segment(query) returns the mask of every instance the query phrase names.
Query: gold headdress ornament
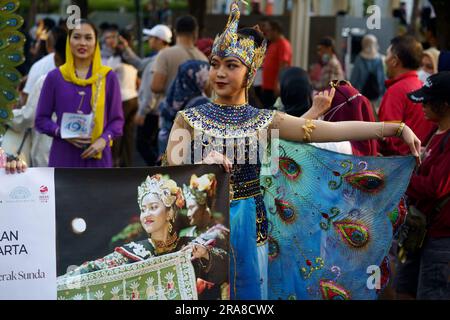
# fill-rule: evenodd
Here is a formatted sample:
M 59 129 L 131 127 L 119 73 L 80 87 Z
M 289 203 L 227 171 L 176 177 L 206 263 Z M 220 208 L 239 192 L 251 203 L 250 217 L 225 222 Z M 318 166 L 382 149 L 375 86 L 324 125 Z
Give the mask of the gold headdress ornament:
M 206 205 L 208 197 L 214 197 L 217 183 L 216 178 L 214 174 L 206 174 L 200 177 L 194 174 L 191 177 L 189 186 L 183 185 L 183 192 L 186 199 L 190 199 L 196 202 L 200 205 Z
M 240 16 L 240 11 L 238 3 L 240 1 L 236 0 L 231 4 L 230 15 L 226 27 L 223 33 L 216 37 L 213 45 L 212 54 L 221 57 L 236 57 L 249 68 L 249 72 L 247 86 L 248 89 L 252 84 L 256 75 L 257 70 L 259 69 L 263 62 L 266 50 L 267 44 L 265 40 L 261 47 L 258 48 L 253 37 L 245 38 L 239 38 L 237 33 Z M 246 3 L 245 1 L 241 0 L 242 2 Z
M 178 187 L 176 182 L 172 180 L 167 176 L 158 174 L 151 177 L 149 175 L 147 178 L 138 188 L 138 203 L 141 207 L 143 198 L 149 194 L 155 194 L 159 197 L 166 207 L 171 207 L 174 205 L 179 208 L 183 208 L 185 203 L 181 188 Z

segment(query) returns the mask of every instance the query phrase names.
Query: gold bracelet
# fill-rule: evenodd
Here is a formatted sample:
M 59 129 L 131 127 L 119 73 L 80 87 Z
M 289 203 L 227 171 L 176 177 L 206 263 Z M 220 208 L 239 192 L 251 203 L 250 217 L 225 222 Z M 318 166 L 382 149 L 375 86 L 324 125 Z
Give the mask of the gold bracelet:
M 402 135 L 403 131 L 405 127 L 406 126 L 404 122 L 402 122 L 399 127 L 397 131 L 395 136 L 400 138 Z
M 304 133 L 303 141 L 306 143 L 312 142 L 311 141 L 311 134 L 316 127 L 311 119 L 306 119 L 305 121 L 305 125 L 302 126 Z

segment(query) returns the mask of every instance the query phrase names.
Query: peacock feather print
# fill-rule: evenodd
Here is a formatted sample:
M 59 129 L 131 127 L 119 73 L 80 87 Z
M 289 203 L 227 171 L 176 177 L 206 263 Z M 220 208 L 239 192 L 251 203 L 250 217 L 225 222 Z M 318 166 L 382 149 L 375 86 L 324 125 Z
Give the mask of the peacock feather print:
M 415 164 L 414 157 L 394 157 L 386 158 L 349 156 L 320 149 L 310 145 L 279 140 L 279 170 L 271 175 L 261 177 L 264 200 L 268 212 L 269 236 L 268 242 L 269 258 L 269 299 L 336 300 L 358 300 L 375 299 L 386 281 L 388 265 L 386 257 L 390 248 L 394 234 L 402 222 L 402 215 L 398 213 L 400 201 L 406 189 Z M 380 286 L 372 285 L 370 271 L 374 268 L 380 271 Z
M 0 135 L 4 134 L 6 122 L 12 118 L 12 107 L 17 102 L 18 96 L 17 87 L 21 78 L 20 74 L 15 68 L 24 62 L 23 48 L 25 41 L 24 35 L 17 30 L 23 25 L 23 18 L 15 13 L 20 6 L 18 0 L 0 0 Z

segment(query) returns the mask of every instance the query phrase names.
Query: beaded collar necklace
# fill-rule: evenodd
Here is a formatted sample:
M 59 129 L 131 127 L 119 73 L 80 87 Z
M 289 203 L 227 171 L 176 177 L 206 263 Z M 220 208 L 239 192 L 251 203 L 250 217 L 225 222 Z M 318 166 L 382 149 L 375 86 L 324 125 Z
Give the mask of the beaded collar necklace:
M 171 234 L 166 241 L 152 240 L 154 239 L 149 238 L 150 243 L 154 246 L 155 251 L 158 255 L 164 253 L 173 251 L 176 248 L 179 238 L 176 232 L 172 234 Z

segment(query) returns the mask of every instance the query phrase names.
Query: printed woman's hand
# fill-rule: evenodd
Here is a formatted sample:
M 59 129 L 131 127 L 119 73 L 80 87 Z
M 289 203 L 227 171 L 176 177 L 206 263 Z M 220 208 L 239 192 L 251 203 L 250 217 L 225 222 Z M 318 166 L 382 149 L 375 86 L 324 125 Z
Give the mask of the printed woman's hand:
M 421 142 L 411 129 L 407 126 L 405 126 L 402 132 L 401 138 L 409 147 L 411 151 L 412 155 L 413 155 L 418 159 L 418 163 L 420 164 L 420 160 Z
M 183 248 L 182 251 L 187 251 L 185 250 L 191 249 L 192 251 L 192 260 L 203 258 L 207 260 L 209 260 L 209 253 L 208 249 L 204 246 L 199 244 L 194 243 L 190 243 L 190 244 Z
M 97 154 L 102 153 L 104 149 L 106 146 L 106 140 L 100 137 L 99 139 L 98 139 L 93 143 L 81 154 L 81 158 L 84 159 L 92 158 L 96 156 Z
M 191 243 L 181 249 L 181 251 L 186 251 L 190 249 L 192 250 L 192 260 L 203 258 L 207 260 L 209 260 L 209 253 L 208 249 L 204 246 L 196 243 Z
M 209 253 L 208 249 L 204 246 L 199 244 L 192 244 L 192 259 L 196 259 L 205 258 L 203 259 L 209 260 Z

